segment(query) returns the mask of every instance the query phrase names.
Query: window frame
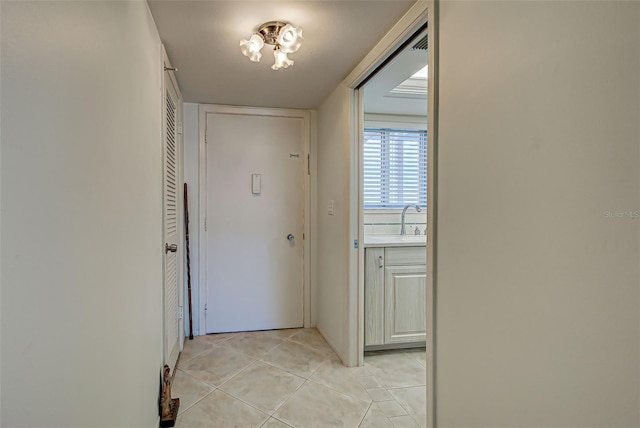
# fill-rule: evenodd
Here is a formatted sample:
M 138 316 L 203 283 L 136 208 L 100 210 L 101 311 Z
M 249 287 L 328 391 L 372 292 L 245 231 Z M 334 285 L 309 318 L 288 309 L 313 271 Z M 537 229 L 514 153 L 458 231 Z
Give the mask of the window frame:
M 426 209 L 427 199 L 427 192 L 426 188 L 428 169 L 427 155 L 428 151 L 428 136 L 426 126 L 426 117 L 422 117 L 400 118 L 403 120 L 397 120 L 390 121 L 385 117 L 377 117 L 373 120 L 368 120 L 365 117 L 364 130 L 365 134 L 368 130 L 378 130 L 392 132 L 420 132 L 418 174 L 418 182 L 419 190 L 417 204 Z M 397 212 L 403 208 L 400 204 L 393 205 L 389 203 L 385 204 L 375 205 L 367 204 L 363 201 L 363 211 L 380 213 L 389 212 Z M 385 193 L 388 195 L 389 180 L 388 176 L 381 175 L 381 180 L 387 181 L 386 192 L 384 183 L 381 183 L 380 190 L 381 195 Z M 365 176 L 365 170 L 366 166 L 363 161 L 363 176 Z M 363 159 L 364 157 L 364 140 L 363 142 Z M 416 203 L 412 201 L 407 203 Z

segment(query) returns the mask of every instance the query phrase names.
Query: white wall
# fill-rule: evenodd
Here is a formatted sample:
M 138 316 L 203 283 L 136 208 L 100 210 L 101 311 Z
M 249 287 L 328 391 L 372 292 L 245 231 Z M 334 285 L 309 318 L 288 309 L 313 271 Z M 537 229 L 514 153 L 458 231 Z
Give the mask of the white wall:
M 317 328 L 345 363 L 351 365 L 356 364 L 353 348 L 349 342 L 350 334 L 354 334 L 356 308 L 354 298 L 349 290 L 350 271 L 350 257 L 356 257 L 352 244 L 354 237 L 350 236 L 350 198 L 356 196 L 349 193 L 352 154 L 349 123 L 350 114 L 350 92 L 346 85 L 340 84 L 322 104 L 317 112 L 318 124 L 318 154 L 317 249 Z M 328 201 L 334 202 L 334 215 L 328 215 Z
M 2 335 L 2 426 L 140 426 L 154 426 L 158 419 L 157 403 L 162 356 L 162 264 L 161 73 L 160 40 L 145 2 L 2 2 L 2 148 L 1 173 Z
M 454 2 L 444 1 L 439 4 L 439 106 L 437 264 L 437 419 L 439 427 L 590 426 L 640 426 L 640 334 L 639 265 L 640 217 L 607 217 L 607 212 L 640 211 L 640 78 L 640 2 Z

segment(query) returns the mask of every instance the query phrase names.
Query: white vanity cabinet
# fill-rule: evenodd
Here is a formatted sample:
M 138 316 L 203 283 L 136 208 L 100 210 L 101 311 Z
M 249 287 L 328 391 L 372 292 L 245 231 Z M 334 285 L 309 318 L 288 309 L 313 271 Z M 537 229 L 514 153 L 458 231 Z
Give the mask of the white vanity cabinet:
M 381 347 L 388 345 L 422 342 L 426 342 L 426 247 L 367 247 L 365 251 L 365 347 Z

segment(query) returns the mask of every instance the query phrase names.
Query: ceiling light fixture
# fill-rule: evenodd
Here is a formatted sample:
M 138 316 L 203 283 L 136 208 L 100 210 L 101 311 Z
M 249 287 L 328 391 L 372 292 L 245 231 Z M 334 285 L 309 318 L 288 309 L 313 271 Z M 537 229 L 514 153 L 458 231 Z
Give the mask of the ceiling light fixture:
M 261 50 L 265 44 L 273 45 L 275 62 L 271 67 L 274 71 L 282 68 L 287 68 L 295 63 L 294 61 L 288 58 L 288 54 L 294 53 L 300 48 L 303 39 L 301 27 L 295 27 L 291 24 L 278 21 L 270 21 L 260 26 L 257 32 L 252 35 L 248 40 L 240 40 L 240 46 L 241 52 L 253 62 L 259 62 L 262 56 Z

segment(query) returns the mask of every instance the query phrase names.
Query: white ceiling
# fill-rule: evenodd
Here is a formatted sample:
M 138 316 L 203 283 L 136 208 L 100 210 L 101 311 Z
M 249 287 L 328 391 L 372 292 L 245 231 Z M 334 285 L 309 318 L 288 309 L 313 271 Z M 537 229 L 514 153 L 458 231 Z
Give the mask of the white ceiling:
M 413 4 L 416 0 L 365 0 L 349 1 L 335 0 L 313 1 L 234 1 L 148 0 L 149 6 L 172 64 L 179 69 L 176 75 L 185 102 L 292 108 L 316 108 L 349 73 Z M 289 56 L 296 64 L 286 69 L 272 71 L 273 56 L 268 45 L 263 48 L 261 63 L 252 63 L 240 53 L 239 40 L 248 38 L 263 22 L 279 20 L 290 22 L 303 28 L 304 42 L 299 51 Z

